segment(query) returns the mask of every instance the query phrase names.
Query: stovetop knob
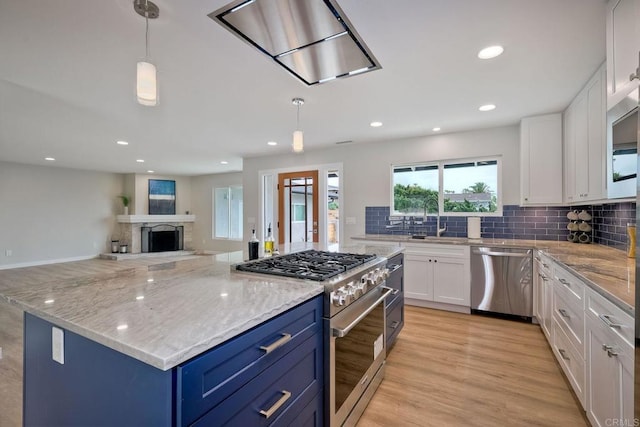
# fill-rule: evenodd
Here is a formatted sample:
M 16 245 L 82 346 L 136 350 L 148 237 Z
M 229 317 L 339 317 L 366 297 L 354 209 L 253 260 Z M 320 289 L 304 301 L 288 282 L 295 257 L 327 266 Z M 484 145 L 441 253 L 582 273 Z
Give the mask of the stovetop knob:
M 331 292 L 331 300 L 334 306 L 342 306 L 346 304 L 346 294 L 344 291 L 338 290 L 339 291 Z

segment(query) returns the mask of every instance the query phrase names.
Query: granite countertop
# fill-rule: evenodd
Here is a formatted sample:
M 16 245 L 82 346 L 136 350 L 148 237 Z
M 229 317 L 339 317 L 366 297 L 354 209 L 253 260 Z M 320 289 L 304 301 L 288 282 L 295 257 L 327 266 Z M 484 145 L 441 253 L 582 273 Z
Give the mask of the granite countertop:
M 361 240 L 401 244 L 454 244 L 492 246 L 521 247 L 538 249 L 547 254 L 563 267 L 583 280 L 589 286 L 634 317 L 635 297 L 635 259 L 627 257 L 626 252 L 598 244 L 578 244 L 566 242 L 535 240 L 501 239 L 475 239 L 448 237 L 432 237 L 422 240 L 403 235 L 373 235 L 370 234 L 351 238 L 356 241 Z
M 0 299 L 59 326 L 163 370 L 167 370 L 279 314 L 323 292 L 322 283 L 231 271 L 233 265 L 244 261 L 247 253 L 233 252 L 219 255 L 187 257 L 183 260 L 160 261 L 156 259 L 153 264 L 123 268 L 120 261 L 102 260 L 108 272 L 98 274 L 82 273 L 83 266 L 95 265 L 96 260 L 67 263 L 0 272 L 0 278 L 10 275 L 11 280 L 0 280 Z M 367 245 L 358 244 L 335 248 L 343 252 L 372 253 L 383 256 L 398 253 L 401 249 L 388 245 Z M 43 268 L 50 272 L 76 270 L 75 276 L 47 280 L 42 273 Z M 292 245 L 286 252 L 314 248 L 318 245 Z M 113 263 L 113 271 L 109 271 L 108 263 Z

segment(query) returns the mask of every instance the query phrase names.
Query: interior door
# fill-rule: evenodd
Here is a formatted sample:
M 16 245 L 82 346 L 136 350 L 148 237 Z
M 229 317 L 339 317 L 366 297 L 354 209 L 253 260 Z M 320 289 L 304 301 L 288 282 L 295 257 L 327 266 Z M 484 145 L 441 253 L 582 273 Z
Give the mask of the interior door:
M 282 243 L 311 242 L 318 242 L 319 237 L 318 228 L 319 211 L 318 206 L 318 170 L 278 174 L 278 241 Z

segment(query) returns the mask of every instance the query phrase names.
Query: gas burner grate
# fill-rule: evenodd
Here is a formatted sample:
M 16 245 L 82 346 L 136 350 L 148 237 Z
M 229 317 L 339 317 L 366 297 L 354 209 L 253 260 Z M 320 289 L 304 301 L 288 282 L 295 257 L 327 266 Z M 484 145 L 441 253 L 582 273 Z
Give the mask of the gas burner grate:
M 376 258 L 376 255 L 366 254 L 358 254 L 331 252 L 312 250 L 304 251 L 248 263 L 236 266 L 236 269 L 242 271 L 319 281 L 323 281 L 363 264 Z

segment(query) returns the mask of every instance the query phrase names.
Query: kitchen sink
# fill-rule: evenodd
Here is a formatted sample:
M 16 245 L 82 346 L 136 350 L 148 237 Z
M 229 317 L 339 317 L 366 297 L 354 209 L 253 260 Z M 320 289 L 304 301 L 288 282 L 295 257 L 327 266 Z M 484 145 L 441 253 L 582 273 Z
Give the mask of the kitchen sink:
M 452 237 L 442 237 L 430 236 L 419 234 L 417 235 L 413 235 L 409 236 L 410 240 L 422 240 L 426 242 L 443 243 L 460 244 L 464 244 L 468 243 L 468 238 Z

